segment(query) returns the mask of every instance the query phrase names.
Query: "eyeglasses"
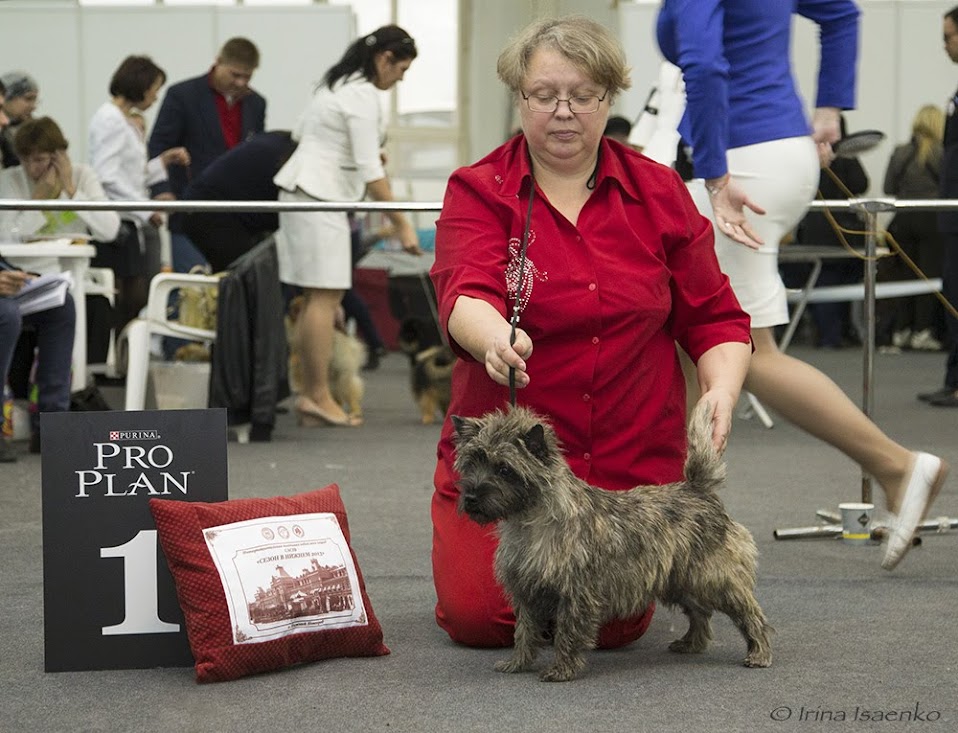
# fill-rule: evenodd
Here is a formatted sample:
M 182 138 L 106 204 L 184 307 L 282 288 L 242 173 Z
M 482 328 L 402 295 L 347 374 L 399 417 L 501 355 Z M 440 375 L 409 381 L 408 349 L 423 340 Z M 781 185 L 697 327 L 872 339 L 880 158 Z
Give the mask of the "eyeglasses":
M 521 95 L 531 111 L 542 113 L 554 113 L 558 108 L 560 102 L 567 102 L 570 110 L 573 114 L 588 114 L 595 113 L 608 94 L 608 89 L 602 96 L 590 95 L 578 95 L 567 98 L 560 98 L 554 95 L 532 94 L 528 95 L 520 90 Z

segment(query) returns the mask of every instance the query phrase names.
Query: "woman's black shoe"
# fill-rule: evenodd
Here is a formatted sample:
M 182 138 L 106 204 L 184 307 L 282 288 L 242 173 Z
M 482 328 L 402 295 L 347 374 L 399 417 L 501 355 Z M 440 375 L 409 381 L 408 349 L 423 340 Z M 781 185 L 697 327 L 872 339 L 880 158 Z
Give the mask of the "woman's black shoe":
M 385 347 L 377 347 L 379 348 L 369 350 L 366 364 L 361 368 L 366 371 L 375 370 L 379 368 L 381 360 L 387 353 Z

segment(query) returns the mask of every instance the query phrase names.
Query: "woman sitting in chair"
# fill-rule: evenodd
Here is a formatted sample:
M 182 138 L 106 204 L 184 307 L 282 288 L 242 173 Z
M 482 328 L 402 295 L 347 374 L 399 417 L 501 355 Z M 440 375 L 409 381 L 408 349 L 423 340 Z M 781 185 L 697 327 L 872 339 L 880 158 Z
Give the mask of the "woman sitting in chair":
M 5 383 L 18 346 L 28 364 L 32 364 L 34 346 L 38 351 L 36 378 L 39 411 L 64 411 L 69 409 L 72 352 L 75 328 L 75 312 L 72 298 L 67 298 L 62 306 L 21 317 L 18 305 L 11 299 L 33 275 L 60 272 L 58 259 L 50 257 L 12 257 L 0 263 L 0 377 Z M 14 139 L 14 147 L 20 159 L 20 165 L 0 171 L 0 199 L 107 200 L 102 188 L 92 169 L 84 165 L 73 165 L 67 153 L 68 143 L 58 125 L 49 116 L 23 122 Z M 118 215 L 111 211 L 70 211 L 0 210 L 0 231 L 17 232 L 20 239 L 79 235 L 90 236 L 107 241 L 115 238 L 120 224 Z M 39 412 L 31 414 L 31 452 L 40 452 Z M 16 456 L 5 446 L 0 446 L 0 460 L 13 460 Z M 30 331 L 29 339 L 21 338 L 21 331 Z

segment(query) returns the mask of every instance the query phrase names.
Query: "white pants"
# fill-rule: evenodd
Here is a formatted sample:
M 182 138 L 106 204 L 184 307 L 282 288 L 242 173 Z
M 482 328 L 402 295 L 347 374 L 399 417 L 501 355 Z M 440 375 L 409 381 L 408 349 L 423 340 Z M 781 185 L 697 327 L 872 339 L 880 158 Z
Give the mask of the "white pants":
M 780 240 L 797 225 L 816 193 L 820 175 L 820 167 L 815 145 L 810 137 L 805 136 L 771 141 L 729 150 L 727 156 L 729 171 L 735 183 L 743 189 L 749 199 L 766 210 L 766 214 L 760 215 L 746 209 L 747 220 L 765 243 L 759 250 L 753 250 L 726 237 L 715 225 L 713 211 L 702 179 L 690 180 L 688 187 L 699 211 L 713 222 L 717 258 L 743 309 L 750 315 L 752 328 L 763 328 L 787 323 L 789 319 L 785 288 L 778 271 L 778 250 Z

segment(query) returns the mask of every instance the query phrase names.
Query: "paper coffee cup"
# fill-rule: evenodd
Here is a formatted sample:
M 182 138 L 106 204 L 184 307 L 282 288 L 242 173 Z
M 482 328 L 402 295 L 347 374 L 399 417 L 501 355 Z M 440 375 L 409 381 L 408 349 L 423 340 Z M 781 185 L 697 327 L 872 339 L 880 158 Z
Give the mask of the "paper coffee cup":
M 842 520 L 842 538 L 844 542 L 852 544 L 865 544 L 869 543 L 874 504 L 870 503 L 847 502 L 839 504 Z

